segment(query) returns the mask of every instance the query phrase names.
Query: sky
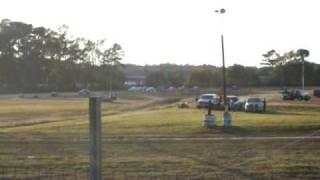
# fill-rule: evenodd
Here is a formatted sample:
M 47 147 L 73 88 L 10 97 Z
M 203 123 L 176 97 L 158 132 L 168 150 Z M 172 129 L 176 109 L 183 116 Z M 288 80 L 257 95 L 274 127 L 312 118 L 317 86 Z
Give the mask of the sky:
M 304 48 L 310 51 L 309 61 L 320 63 L 320 24 L 317 20 L 320 16 L 319 6 L 320 1 L 313 0 L 179 0 L 55 0 L 3 0 L 0 6 L 0 19 L 8 18 L 13 21 L 20 21 L 38 26 L 43 26 L 55 29 L 64 24 L 69 27 L 69 34 L 78 37 L 83 37 L 94 40 L 105 39 L 109 47 L 114 43 L 118 43 L 123 47 L 125 55 L 123 62 L 143 65 L 148 64 L 172 63 L 177 64 L 192 64 L 196 65 L 207 64 L 218 66 L 222 64 L 221 42 L 220 37 L 224 35 L 225 55 L 226 65 L 239 64 L 250 66 L 259 66 L 262 59 L 262 54 L 272 49 L 282 53 L 294 49 Z M 214 11 L 222 8 L 226 9 L 226 14 L 218 14 Z

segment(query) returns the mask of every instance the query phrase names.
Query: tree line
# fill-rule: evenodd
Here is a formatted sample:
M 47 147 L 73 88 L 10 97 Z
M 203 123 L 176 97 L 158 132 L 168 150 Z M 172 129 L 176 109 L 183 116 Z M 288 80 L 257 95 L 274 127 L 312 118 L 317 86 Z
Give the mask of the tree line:
M 305 84 L 307 86 L 315 86 L 320 85 L 320 65 L 305 60 L 305 58 L 309 56 L 309 51 L 304 49 L 300 49 L 294 50 L 280 54 L 273 49 L 262 55 L 261 63 L 262 67 L 252 67 L 235 64 L 226 68 L 226 72 L 227 84 L 230 86 L 275 86 L 300 86 L 302 73 L 304 74 Z M 176 65 L 165 64 L 163 65 L 159 65 L 158 71 L 146 72 L 146 82 L 147 86 L 168 86 L 172 85 L 179 86 L 188 86 L 213 87 L 222 86 L 223 81 L 222 68 L 208 65 L 196 66 L 179 66 L 185 68 L 180 68 Z M 168 71 L 170 66 L 176 68 L 176 71 Z M 301 69 L 304 65 L 304 71 Z M 185 69 L 189 69 L 186 72 Z M 163 66 L 166 68 L 161 68 Z
M 99 90 L 108 90 L 124 88 L 124 82 L 129 74 L 138 74 L 146 77 L 145 84 L 153 87 L 184 86 L 215 87 L 222 86 L 222 68 L 210 65 L 202 65 L 200 66 L 188 65 L 163 64 L 150 66 L 125 65 L 121 64 L 124 52 L 121 46 L 116 43 L 110 47 L 106 47 L 105 40 L 101 40 L 93 41 L 85 38 L 77 37 L 73 37 L 68 34 L 68 27 L 62 26 L 56 30 L 43 27 L 36 27 L 30 24 L 3 19 L 0 24 L 0 92 L 19 92 L 62 91 L 72 91 L 87 88 Z M 304 62 L 305 78 L 305 85 L 320 85 L 320 65 L 306 60 L 310 51 L 303 49 L 298 50 L 294 50 L 281 54 L 274 50 L 267 51 L 262 57 L 261 61 L 262 67 L 250 67 L 237 64 L 227 67 L 227 84 L 238 86 L 297 86 L 301 85 L 302 62 Z
M 223 81 L 222 70 L 223 68 L 209 65 L 202 65 L 200 66 L 188 66 L 186 71 L 181 70 L 173 71 L 169 71 L 166 69 L 160 69 L 156 71 L 146 73 L 146 85 L 149 86 L 159 87 L 160 86 L 166 87 L 171 86 L 177 87 L 182 86 L 186 86 L 191 87 L 196 86 L 205 88 L 222 86 Z M 258 76 L 261 69 L 254 67 L 247 67 L 240 65 L 236 64 L 227 68 L 227 81 L 229 85 L 246 86 L 254 86 L 259 85 L 260 82 Z M 176 65 L 170 65 L 173 66 L 178 66 Z M 171 66 L 167 64 L 166 66 Z
M 61 26 L 58 30 L 54 30 L 43 27 L 36 27 L 30 24 L 3 19 L 0 24 L 0 90 L 3 92 L 28 92 L 53 90 L 58 91 L 66 91 L 89 87 L 95 89 L 107 89 L 112 85 L 117 88 L 123 85 L 125 77 L 121 69 L 121 60 L 123 56 L 123 50 L 119 44 L 114 44 L 110 47 L 106 48 L 104 40 L 93 41 L 88 39 L 70 36 L 67 31 L 67 26 Z

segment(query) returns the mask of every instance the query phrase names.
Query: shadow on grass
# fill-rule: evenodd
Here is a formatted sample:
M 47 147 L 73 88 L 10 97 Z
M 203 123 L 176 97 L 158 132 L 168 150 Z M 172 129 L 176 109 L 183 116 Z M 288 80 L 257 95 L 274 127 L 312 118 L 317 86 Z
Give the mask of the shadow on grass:
M 230 127 L 219 126 L 214 128 L 216 129 L 222 133 L 228 134 L 230 135 L 241 136 L 245 136 L 256 135 L 257 132 L 255 128 L 251 127 L 232 126 Z
M 113 101 L 107 102 L 107 101 L 103 103 L 117 104 L 129 104 L 126 102 Z
M 270 111 L 266 111 L 266 112 L 262 114 L 271 115 L 289 115 L 300 116 L 311 115 L 307 113 L 306 113 L 288 112 L 280 111 L 272 110 L 268 110 Z
M 201 136 L 209 136 L 216 135 L 223 136 L 227 135 L 236 136 L 250 136 L 258 134 L 256 128 L 252 127 L 234 126 L 229 127 L 219 126 L 215 126 L 215 127 L 208 129 L 207 128 L 203 129 L 195 134 L 192 135 L 196 136 L 194 135 Z
M 320 125 L 306 125 L 304 126 L 265 126 L 261 127 L 247 126 L 230 126 L 232 127 L 217 126 L 211 129 L 207 129 L 203 132 L 201 132 L 207 134 L 205 135 L 214 134 L 229 135 L 238 137 L 242 137 L 263 136 L 306 136 L 313 135 L 311 136 L 320 135 Z

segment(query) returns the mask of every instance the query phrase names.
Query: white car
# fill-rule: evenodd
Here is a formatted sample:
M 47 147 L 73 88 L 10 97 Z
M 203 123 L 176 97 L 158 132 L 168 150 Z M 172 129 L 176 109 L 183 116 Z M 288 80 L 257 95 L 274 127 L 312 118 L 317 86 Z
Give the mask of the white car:
M 89 96 L 91 92 L 90 91 L 89 89 L 81 89 L 79 92 L 79 96 L 83 96 L 84 97 Z
M 252 98 L 248 98 L 245 103 L 245 107 L 244 108 L 246 112 L 265 112 L 266 110 L 266 101 L 261 99 L 262 98 L 250 97 Z
M 218 95 L 214 94 L 202 94 L 197 100 L 197 108 L 204 108 L 209 106 L 209 105 L 210 100 L 213 105 L 218 104 L 219 104 L 219 99 L 220 99 Z
M 146 93 L 156 93 L 157 91 L 157 89 L 153 87 L 147 87 L 145 90 Z

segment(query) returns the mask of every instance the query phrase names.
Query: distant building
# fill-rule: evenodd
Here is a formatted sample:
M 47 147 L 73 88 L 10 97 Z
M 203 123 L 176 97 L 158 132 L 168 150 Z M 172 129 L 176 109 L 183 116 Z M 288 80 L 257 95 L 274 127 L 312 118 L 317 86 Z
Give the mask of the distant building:
M 133 86 L 143 86 L 145 85 L 145 81 L 146 77 L 141 75 L 139 76 L 140 75 L 136 75 L 134 76 L 128 76 L 126 77 L 126 81 L 124 83 L 125 85 L 130 87 Z

